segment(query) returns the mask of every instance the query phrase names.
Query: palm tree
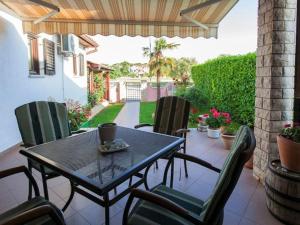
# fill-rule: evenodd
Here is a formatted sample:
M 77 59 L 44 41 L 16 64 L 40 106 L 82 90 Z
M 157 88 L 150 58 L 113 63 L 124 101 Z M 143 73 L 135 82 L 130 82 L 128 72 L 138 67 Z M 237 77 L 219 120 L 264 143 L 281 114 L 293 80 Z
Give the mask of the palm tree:
M 149 69 L 149 73 L 156 74 L 157 84 L 157 99 L 161 98 L 160 97 L 160 78 L 163 74 L 167 74 L 170 72 L 174 65 L 174 63 L 173 59 L 169 58 L 163 56 L 163 51 L 177 48 L 180 44 L 168 43 L 164 38 L 160 38 L 155 41 L 155 45 L 153 49 L 152 50 L 150 45 L 150 47 L 143 47 L 143 52 L 144 56 L 146 56 L 150 58 L 148 63 Z

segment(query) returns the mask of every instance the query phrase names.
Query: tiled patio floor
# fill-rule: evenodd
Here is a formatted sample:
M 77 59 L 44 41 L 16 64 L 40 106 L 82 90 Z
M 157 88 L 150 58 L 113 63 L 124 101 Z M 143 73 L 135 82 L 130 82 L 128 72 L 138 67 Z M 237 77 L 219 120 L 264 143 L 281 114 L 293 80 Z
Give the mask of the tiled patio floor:
M 225 208 L 225 215 L 224 224 L 229 225 L 252 225 L 256 224 L 263 225 L 274 225 L 281 224 L 267 211 L 265 200 L 265 194 L 263 186 L 252 177 L 252 170 L 245 168 L 233 193 Z M 210 162 L 216 166 L 221 167 L 224 161 L 228 151 L 223 149 L 222 140 L 215 140 L 207 138 L 205 134 L 193 130 L 189 135 L 188 140 L 188 153 L 197 156 Z M 66 223 L 72 225 L 103 224 L 104 220 L 104 212 L 103 208 L 81 196 L 76 194 L 71 204 L 65 213 Z M 179 175 L 175 179 L 175 187 L 192 195 L 204 198 L 208 196 L 216 180 L 216 174 L 205 169 L 189 163 L 189 178 L 182 178 L 179 182 Z M 27 195 L 28 187 L 26 178 L 20 174 L 16 176 L 0 180 L 0 213 L 1 213 L 27 199 Z M 50 200 L 61 208 L 69 195 L 69 185 L 66 179 L 59 177 L 48 181 L 49 185 Z M 17 149 L 1 155 L 0 160 L 0 169 L 4 169 L 22 164 L 26 164 L 26 159 L 18 153 Z M 127 202 L 125 197 L 111 208 L 111 224 L 121 224 L 121 220 L 123 213 L 124 204 Z M 149 177 L 151 186 L 161 181 L 164 162 L 162 160 L 158 171 L 151 170 Z M 183 162 L 176 162 L 176 174 L 179 174 L 183 165 Z M 35 176 L 42 192 L 41 178 L 37 172 Z M 122 189 L 122 186 L 117 189 Z

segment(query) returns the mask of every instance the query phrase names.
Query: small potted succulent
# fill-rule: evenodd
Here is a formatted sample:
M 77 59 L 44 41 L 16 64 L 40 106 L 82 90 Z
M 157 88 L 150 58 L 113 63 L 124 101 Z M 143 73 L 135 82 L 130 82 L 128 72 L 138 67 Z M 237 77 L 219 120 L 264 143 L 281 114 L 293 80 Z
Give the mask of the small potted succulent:
M 213 108 L 210 110 L 210 114 L 209 116 L 206 120 L 206 122 L 208 126 L 208 137 L 217 139 L 218 138 L 220 137 L 221 131 L 220 127 L 231 122 L 229 113 L 219 112 L 217 109 Z
M 280 158 L 282 166 L 289 170 L 300 173 L 300 125 L 295 123 L 293 124 L 288 124 L 282 129 L 280 133 L 277 137 L 277 143 L 278 145 Z
M 224 144 L 224 146 L 226 150 L 230 150 L 233 142 L 236 135 L 236 133 L 239 127 L 239 125 L 235 123 L 232 123 L 227 126 L 225 126 L 221 136 Z
M 197 130 L 201 132 L 206 132 L 208 128 L 208 124 L 207 126 L 206 119 L 210 116 L 207 114 L 202 114 L 204 115 L 199 115 L 198 118 L 198 125 Z

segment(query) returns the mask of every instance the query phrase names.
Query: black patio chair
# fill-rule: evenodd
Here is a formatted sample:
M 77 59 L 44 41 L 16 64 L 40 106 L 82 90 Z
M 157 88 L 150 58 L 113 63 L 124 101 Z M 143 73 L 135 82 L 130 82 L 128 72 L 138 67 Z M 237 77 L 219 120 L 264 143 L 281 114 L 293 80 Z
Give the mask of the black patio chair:
M 26 148 L 67 137 L 73 134 L 82 132 L 84 132 L 80 130 L 76 132 L 71 132 L 68 117 L 67 109 L 64 103 L 51 102 L 43 101 L 37 101 L 35 102 L 27 103 L 15 109 L 15 113 L 17 120 L 23 143 L 23 146 Z M 47 180 L 53 178 L 60 176 L 50 169 L 44 166 L 33 160 L 28 159 L 28 168 L 31 173 L 33 168 L 41 172 L 43 184 L 44 195 L 47 200 L 49 199 L 47 184 Z M 32 187 L 29 182 L 29 194 L 28 199 L 30 199 L 32 194 Z
M 186 139 L 187 133 L 190 131 L 187 129 L 190 109 L 190 102 L 182 98 L 175 96 L 166 96 L 168 97 L 163 97 L 158 100 L 156 106 L 156 110 L 154 120 L 154 124 L 140 124 L 135 126 L 136 129 L 143 127 L 149 126 L 153 126 L 153 132 L 175 136 L 179 137 L 183 137 Z M 186 140 L 185 140 L 183 144 L 177 151 L 182 150 L 185 155 L 186 153 Z M 187 162 L 184 158 L 185 177 L 188 177 Z M 148 167 L 145 172 L 145 176 L 147 177 L 147 174 L 150 167 Z M 147 180 L 145 183 L 146 188 L 148 189 Z M 156 162 L 156 168 L 158 168 L 157 160 Z M 171 186 L 173 182 L 171 179 Z M 172 173 L 173 175 L 173 168 Z
M 255 138 L 252 131 L 246 126 L 242 126 L 238 132 L 230 152 L 227 157 L 221 170 L 207 162 L 195 157 L 180 153 L 175 153 L 174 157 L 187 160 L 205 167 L 220 174 L 215 186 L 210 196 L 204 201 L 182 192 L 173 189 L 166 186 L 167 173 L 171 163 L 171 159 L 167 164 L 162 184 L 158 185 L 151 190 L 151 192 L 138 189 L 133 189 L 126 204 L 123 217 L 123 225 L 154 224 L 192 224 L 221 225 L 223 222 L 224 207 L 234 189 L 242 171 L 245 163 L 252 155 L 256 144 Z M 130 207 L 134 198 L 140 198 L 129 214 Z
M 62 212 L 53 204 L 48 201 L 42 197 L 41 197 L 39 192 L 38 185 L 29 171 L 25 166 L 21 166 L 9 169 L 0 172 L 0 179 L 16 174 L 21 173 L 25 173 L 30 182 L 33 186 L 35 194 L 35 197 L 7 211 L 0 215 L 0 225 L 22 225 L 26 224 L 45 225 L 65 225 L 65 223 Z

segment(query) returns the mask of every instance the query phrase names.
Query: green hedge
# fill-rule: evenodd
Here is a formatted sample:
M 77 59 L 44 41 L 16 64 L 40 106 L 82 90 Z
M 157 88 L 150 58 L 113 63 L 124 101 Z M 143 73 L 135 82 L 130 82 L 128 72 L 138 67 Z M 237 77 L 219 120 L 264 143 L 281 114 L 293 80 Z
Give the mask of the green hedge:
M 223 111 L 230 112 L 233 118 L 236 122 L 253 126 L 255 112 L 255 87 L 256 65 L 256 53 L 250 53 L 245 55 L 231 56 L 221 56 L 217 58 L 198 65 L 192 68 L 192 78 L 194 81 L 196 88 L 198 88 L 204 97 L 208 99 L 209 105 Z

